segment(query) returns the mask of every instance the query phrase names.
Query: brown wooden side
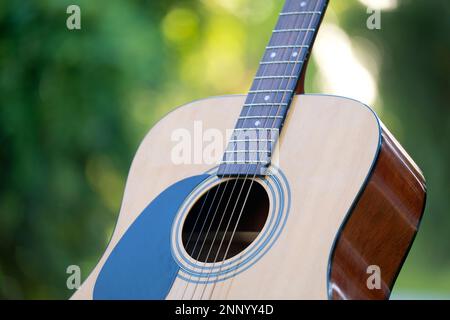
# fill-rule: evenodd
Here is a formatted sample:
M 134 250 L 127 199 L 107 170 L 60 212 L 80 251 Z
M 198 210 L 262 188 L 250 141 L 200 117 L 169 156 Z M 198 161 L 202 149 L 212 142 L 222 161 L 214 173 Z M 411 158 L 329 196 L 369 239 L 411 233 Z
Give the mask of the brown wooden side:
M 395 143 L 389 133 L 383 130 L 381 150 L 374 168 L 366 186 L 336 241 L 335 249 L 330 260 L 329 289 L 330 299 L 385 299 L 389 298 L 394 283 L 412 244 L 418 228 L 424 210 L 426 194 L 425 180 L 422 174 Z M 381 288 L 370 290 L 367 285 L 368 274 L 366 269 L 371 265 L 380 266 L 381 276 Z

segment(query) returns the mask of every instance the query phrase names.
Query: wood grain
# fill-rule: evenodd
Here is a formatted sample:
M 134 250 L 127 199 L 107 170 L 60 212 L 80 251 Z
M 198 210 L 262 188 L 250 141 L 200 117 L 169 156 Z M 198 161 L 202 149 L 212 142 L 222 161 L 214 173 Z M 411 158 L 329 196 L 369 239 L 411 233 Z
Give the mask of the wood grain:
M 379 144 L 379 127 L 375 115 L 365 106 L 355 101 L 339 97 L 315 95 L 303 95 L 295 97 L 279 142 L 279 149 L 273 156 L 280 161 L 276 164 L 284 171 L 290 187 L 292 202 L 289 217 L 283 230 L 274 245 L 256 264 L 231 280 L 218 283 L 212 299 L 298 299 L 327 299 L 327 272 L 330 253 L 340 226 L 371 169 Z M 214 129 L 223 132 L 232 129 L 246 96 L 231 96 L 204 100 L 184 106 L 171 113 L 156 125 L 144 139 L 134 159 L 128 178 L 120 215 L 110 243 L 99 263 L 73 298 L 82 299 L 91 299 L 96 279 L 104 263 L 121 237 L 143 209 L 168 186 L 184 178 L 205 172 L 218 164 L 190 164 L 174 165 L 171 159 L 171 152 L 175 144 L 171 139 L 173 131 L 183 128 L 193 133 L 195 121 L 202 120 L 203 130 Z M 168 298 L 181 298 L 180 291 L 186 286 L 181 279 L 177 279 Z M 217 152 L 217 163 L 223 155 Z
M 289 113 L 285 127 L 280 137 L 279 166 L 285 173 L 291 187 L 292 205 L 290 217 L 280 237 L 268 253 L 250 269 L 236 277 L 232 283 L 221 283 L 222 291 L 216 290 L 213 299 L 328 299 L 327 284 L 327 274 L 329 258 L 336 235 L 364 181 L 369 174 L 378 150 L 380 130 L 377 119 L 368 107 L 354 100 L 331 96 L 309 95 L 296 96 Z
M 385 299 L 389 298 L 394 283 L 411 246 L 417 231 L 424 211 L 426 192 L 424 177 L 418 168 L 403 149 L 384 126 L 382 132 L 382 147 L 375 167 L 372 174 L 351 215 L 338 238 L 334 253 L 331 262 L 330 293 L 333 299 Z M 367 268 L 371 265 L 376 265 L 380 267 L 381 275 L 381 289 L 369 289 L 366 283 L 368 277 Z
M 384 286 L 389 289 L 401 265 L 398 261 L 398 256 L 404 257 L 406 248 L 412 241 L 411 233 L 417 229 L 415 215 L 410 215 L 408 210 L 401 210 L 404 215 L 390 214 L 384 225 L 378 224 L 390 207 L 400 208 L 421 201 L 413 198 L 421 194 L 420 183 L 403 177 L 418 169 L 389 135 L 383 129 L 383 146 L 369 184 L 363 189 L 376 158 L 381 130 L 374 114 L 365 106 L 355 101 L 339 97 L 315 95 L 295 96 L 279 142 L 279 150 L 274 154 L 289 183 L 292 195 L 292 205 L 286 225 L 273 247 L 253 266 L 233 279 L 220 282 L 214 287 L 208 284 L 205 297 L 189 291 L 187 297 L 222 299 L 329 299 L 328 280 L 332 279 L 333 297 L 350 298 L 375 298 L 388 296 L 371 292 L 365 295 L 359 293 L 361 279 L 365 285 L 366 274 L 357 271 L 365 269 L 367 262 L 381 264 L 387 271 L 383 279 Z M 201 163 L 174 165 L 171 160 L 171 154 L 174 143 L 171 139 L 173 131 L 183 128 L 193 133 L 196 121 L 202 120 L 203 131 L 210 129 L 231 132 L 246 96 L 230 96 L 201 100 L 176 109 L 157 124 L 144 139 L 135 157 L 128 177 L 119 219 L 110 242 L 102 258 L 78 291 L 74 294 L 73 299 L 91 299 L 96 279 L 104 263 L 117 243 L 142 210 L 167 187 L 180 180 L 209 170 L 220 161 L 222 153 L 218 151 L 216 163 Z M 340 234 L 340 230 L 359 193 L 364 189 L 364 194 L 372 189 L 381 196 L 399 200 L 394 203 L 375 204 L 373 209 L 369 203 L 379 197 L 367 196 L 367 210 L 354 210 Z M 179 299 L 187 283 L 177 278 L 167 298 Z M 337 243 L 331 271 L 333 275 L 328 279 L 330 257 L 335 243 Z M 383 181 L 392 176 L 397 176 L 395 185 L 385 186 Z M 355 242 L 351 233 L 352 229 L 364 242 Z M 391 230 L 381 237 L 379 228 Z M 397 195 L 399 189 L 406 194 Z M 357 225 L 363 225 L 360 232 Z M 361 208 L 362 196 L 358 204 Z M 371 217 L 370 212 L 378 213 Z M 193 292 L 193 286 L 187 288 Z

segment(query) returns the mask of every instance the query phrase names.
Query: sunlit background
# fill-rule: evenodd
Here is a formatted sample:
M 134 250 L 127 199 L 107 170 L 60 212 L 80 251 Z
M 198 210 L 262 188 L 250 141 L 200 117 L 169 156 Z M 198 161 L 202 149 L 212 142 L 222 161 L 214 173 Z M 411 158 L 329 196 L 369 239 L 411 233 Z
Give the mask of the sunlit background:
M 97 262 L 111 235 L 118 213 L 128 169 L 139 142 L 155 122 L 178 105 L 203 97 L 247 92 L 283 2 L 279 0 L 265 0 L 117 1 L 13 0 L 0 3 L 0 298 L 68 298 L 72 292 L 66 288 L 67 265 L 81 265 L 83 280 Z M 450 298 L 450 91 L 450 3 L 446 0 L 332 0 L 315 45 L 307 76 L 306 91 L 343 95 L 371 105 L 424 171 L 428 184 L 428 203 L 420 231 L 395 286 L 393 298 Z M 70 32 L 66 27 L 68 4 L 78 4 L 81 9 L 82 30 Z M 369 16 L 368 7 L 381 10 L 381 30 L 369 30 L 365 24 Z

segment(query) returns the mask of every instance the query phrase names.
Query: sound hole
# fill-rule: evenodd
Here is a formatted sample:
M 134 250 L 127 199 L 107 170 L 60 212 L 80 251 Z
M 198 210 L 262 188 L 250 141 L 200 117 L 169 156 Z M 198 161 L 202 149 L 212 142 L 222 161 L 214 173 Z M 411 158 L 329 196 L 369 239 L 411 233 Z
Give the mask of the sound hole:
M 226 260 L 240 253 L 252 243 L 261 231 L 266 221 L 269 210 L 269 198 L 266 191 L 260 183 L 247 179 L 233 179 L 218 184 L 205 193 L 194 205 L 187 216 L 182 229 L 182 242 L 188 254 L 194 259 L 198 261 L 212 263 Z

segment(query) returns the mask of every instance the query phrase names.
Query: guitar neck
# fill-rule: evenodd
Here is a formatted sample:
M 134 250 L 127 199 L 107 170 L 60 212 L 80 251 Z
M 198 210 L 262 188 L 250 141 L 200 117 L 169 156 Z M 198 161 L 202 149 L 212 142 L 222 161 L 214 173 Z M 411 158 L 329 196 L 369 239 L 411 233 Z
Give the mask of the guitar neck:
M 228 146 L 218 172 L 219 176 L 254 175 L 265 175 L 267 169 L 270 165 L 271 155 L 285 120 L 290 105 L 300 78 L 304 70 L 329 0 L 287 0 L 283 8 L 262 59 L 247 98 L 237 122 L 232 138 Z

